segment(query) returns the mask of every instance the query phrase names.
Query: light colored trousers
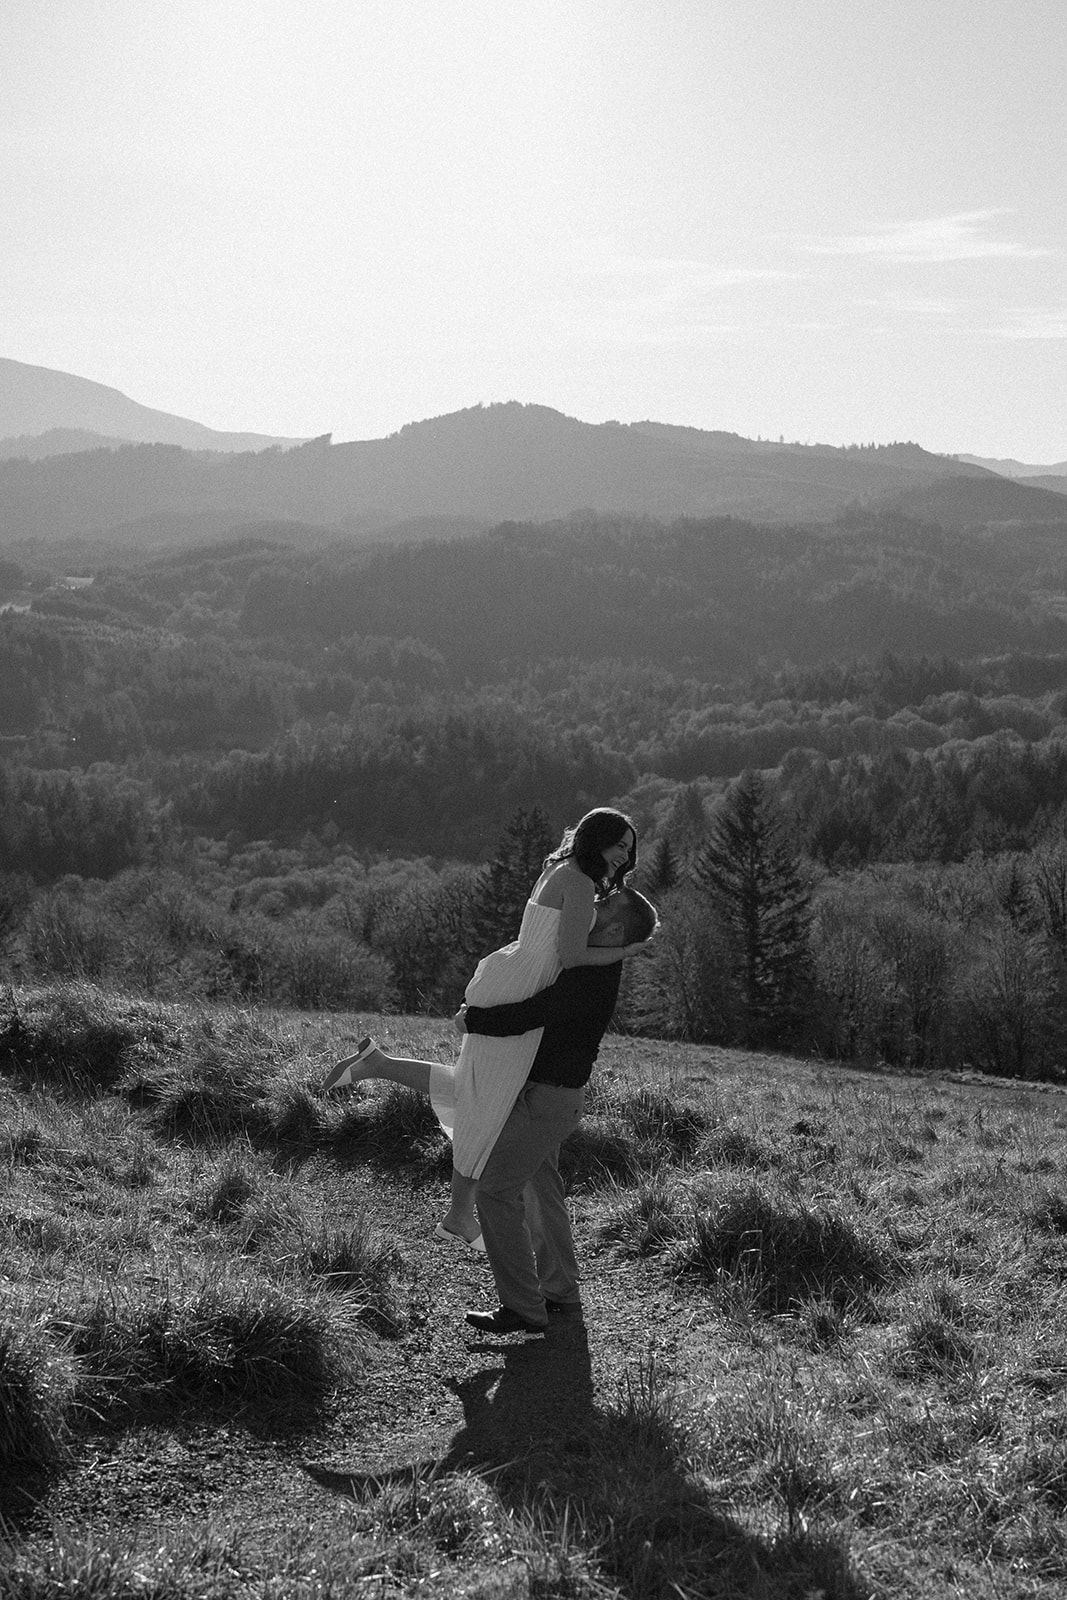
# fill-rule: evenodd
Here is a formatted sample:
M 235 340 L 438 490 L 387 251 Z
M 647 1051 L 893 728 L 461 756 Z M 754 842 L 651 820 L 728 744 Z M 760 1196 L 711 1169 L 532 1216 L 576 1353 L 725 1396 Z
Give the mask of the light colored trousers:
M 546 1298 L 571 1304 L 578 1302 L 578 1270 L 566 1199 L 557 1165 L 560 1144 L 579 1125 L 584 1107 L 584 1090 L 529 1082 L 522 1089 L 479 1178 L 476 1204 L 488 1259 L 502 1304 L 532 1323 L 547 1323 Z

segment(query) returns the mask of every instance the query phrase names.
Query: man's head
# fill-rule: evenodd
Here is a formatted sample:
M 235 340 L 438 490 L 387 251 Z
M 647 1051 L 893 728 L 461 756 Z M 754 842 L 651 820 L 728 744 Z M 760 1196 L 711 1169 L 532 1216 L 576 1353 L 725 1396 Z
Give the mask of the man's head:
M 636 890 L 626 887 L 597 902 L 596 922 L 587 942 L 593 946 L 618 947 L 647 940 L 658 925 L 658 916 L 652 904 Z

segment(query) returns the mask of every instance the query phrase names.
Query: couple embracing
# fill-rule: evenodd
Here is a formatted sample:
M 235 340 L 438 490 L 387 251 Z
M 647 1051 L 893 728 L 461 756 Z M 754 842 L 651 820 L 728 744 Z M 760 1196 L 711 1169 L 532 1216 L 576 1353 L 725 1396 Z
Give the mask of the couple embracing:
M 625 881 L 636 865 L 637 839 L 632 820 L 614 809 L 597 808 L 564 834 L 531 892 L 517 940 L 481 961 L 455 1021 L 465 1037 L 455 1066 L 391 1056 L 369 1038 L 332 1070 L 322 1087 L 329 1091 L 366 1078 L 385 1078 L 428 1094 L 439 1119 L 453 1139 L 452 1203 L 435 1234 L 458 1248 L 485 1249 L 501 1302 L 495 1311 L 468 1311 L 467 1323 L 487 1333 L 544 1333 L 551 1314 L 581 1316 L 577 1262 L 558 1161 L 560 1144 L 581 1121 L 586 1085 L 617 1000 L 624 959 L 641 952 L 658 924 L 654 907 Z

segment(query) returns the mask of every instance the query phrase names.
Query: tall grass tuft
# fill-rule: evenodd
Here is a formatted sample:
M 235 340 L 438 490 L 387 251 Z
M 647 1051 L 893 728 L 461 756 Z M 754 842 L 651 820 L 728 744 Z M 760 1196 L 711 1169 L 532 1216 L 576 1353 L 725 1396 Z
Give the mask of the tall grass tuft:
M 234 1222 L 242 1213 L 248 1201 L 257 1191 L 257 1182 L 237 1156 L 231 1153 L 224 1159 L 204 1192 L 197 1199 L 193 1209 L 211 1220 L 225 1225 Z
M 328 1289 L 351 1296 L 358 1305 L 358 1315 L 378 1332 L 395 1334 L 401 1324 L 394 1293 L 394 1282 L 402 1266 L 400 1252 L 383 1234 L 361 1219 L 348 1228 L 333 1228 L 323 1219 L 314 1231 L 306 1231 L 293 1241 L 292 1260 L 300 1272 L 318 1280 Z
M 640 1143 L 652 1147 L 665 1158 L 676 1160 L 690 1155 L 697 1147 L 708 1126 L 709 1119 L 706 1113 L 694 1105 L 683 1103 L 667 1094 L 646 1087 L 629 1096 L 619 1099 L 618 1113 Z
M 173 1035 L 161 1014 L 153 1007 L 115 997 L 86 984 L 71 984 L 31 993 L 17 1002 L 9 992 L 7 1014 L 0 1029 L 0 1067 L 80 1092 L 98 1092 L 115 1086 L 138 1060 L 156 1057 L 174 1044 Z
M 836 1206 L 810 1202 L 759 1181 L 728 1178 L 705 1184 L 695 1197 L 691 1232 L 682 1240 L 674 1259 L 677 1270 L 719 1289 L 732 1290 L 740 1279 L 747 1297 L 763 1313 L 795 1312 L 813 1299 L 840 1307 L 853 1304 L 871 1290 L 889 1283 L 898 1269 L 890 1244 L 862 1227 Z
M 1054 1234 L 1067 1234 L 1067 1190 L 1059 1187 L 1047 1187 L 1035 1201 L 1030 1212 L 1031 1219 L 1037 1227 L 1046 1232 Z
M 451 1146 L 444 1135 L 427 1097 L 401 1086 L 391 1085 L 384 1094 L 373 1094 L 345 1107 L 333 1127 L 333 1144 L 346 1157 L 358 1155 L 383 1168 L 400 1170 L 421 1181 L 446 1175 L 451 1171 Z
M 338 1333 L 323 1302 L 289 1284 L 277 1286 L 264 1280 L 224 1276 L 193 1290 L 145 1285 L 128 1292 L 102 1291 L 59 1324 L 83 1370 L 78 1400 L 82 1411 L 108 1423 L 198 1409 L 248 1405 L 268 1415 L 314 1414 L 341 1371 Z
M 228 1026 L 220 1036 L 208 1021 L 186 1043 L 184 1054 L 157 1090 L 158 1099 L 153 1114 L 153 1124 L 163 1134 L 193 1142 L 221 1142 L 241 1135 L 250 1138 L 270 1136 L 272 1121 L 268 1095 L 274 1074 L 270 1059 L 272 1041 L 242 1018 Z
M 271 1139 L 280 1144 L 295 1144 L 313 1147 L 320 1143 L 327 1123 L 323 1108 L 319 1102 L 303 1084 L 283 1083 L 274 1088 L 268 1099 L 266 1118 Z
M 7 1309 L 0 1321 L 0 1514 L 11 1516 L 26 1510 L 36 1490 L 67 1460 L 68 1419 L 75 1383 L 71 1366 L 37 1326 L 25 1325 L 24 1316 Z
M 627 1193 L 620 1187 L 608 1219 L 600 1228 L 601 1237 L 622 1246 L 627 1253 L 639 1256 L 657 1255 L 678 1240 L 686 1231 L 682 1193 L 678 1181 L 671 1176 L 662 1177 L 656 1176 L 644 1182 L 634 1191 Z
M 147 1534 L 140 1545 L 130 1537 L 101 1535 L 98 1529 L 84 1535 L 59 1526 L 53 1533 L 51 1543 L 9 1555 L 0 1544 L 0 1600 L 220 1600 L 233 1594 L 233 1552 L 220 1546 L 210 1531 L 183 1536 L 179 1548 L 163 1548 Z
M 560 1171 L 569 1186 L 580 1189 L 598 1189 L 607 1185 L 630 1184 L 637 1180 L 641 1170 L 639 1153 L 633 1133 L 615 1119 L 597 1116 L 585 1119 L 562 1145 L 559 1164 Z

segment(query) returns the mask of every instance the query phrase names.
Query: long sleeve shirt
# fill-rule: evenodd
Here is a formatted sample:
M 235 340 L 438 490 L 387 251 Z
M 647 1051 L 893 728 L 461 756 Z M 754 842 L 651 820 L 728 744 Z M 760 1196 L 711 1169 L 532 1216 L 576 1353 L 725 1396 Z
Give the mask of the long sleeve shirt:
M 622 961 L 603 966 L 577 966 L 564 970 L 555 982 L 526 1000 L 489 1007 L 467 1006 L 464 1020 L 468 1031 L 497 1037 L 520 1034 L 543 1026 L 544 1033 L 527 1080 L 563 1087 L 579 1087 L 587 1083 L 616 1004 L 622 973 Z

